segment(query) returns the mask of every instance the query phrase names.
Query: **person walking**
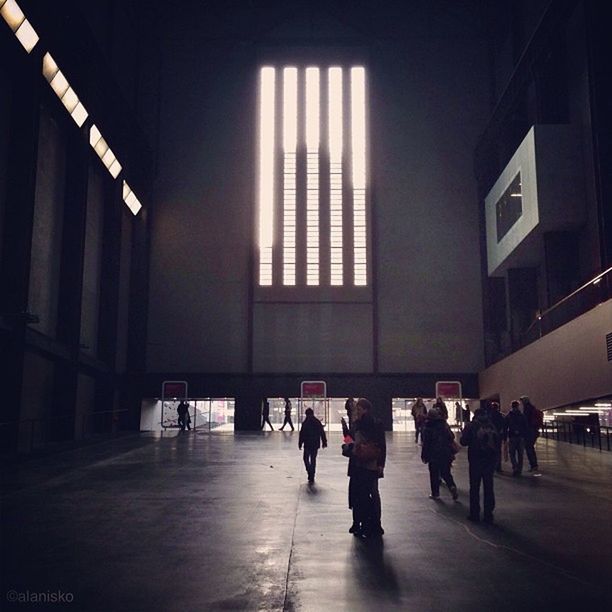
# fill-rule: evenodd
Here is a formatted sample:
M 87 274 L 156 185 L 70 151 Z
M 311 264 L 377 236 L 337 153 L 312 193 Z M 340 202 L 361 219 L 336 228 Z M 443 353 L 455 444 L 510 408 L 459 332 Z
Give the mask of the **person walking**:
M 414 421 L 415 431 L 415 443 L 418 443 L 419 435 L 421 436 L 421 443 L 423 440 L 423 429 L 427 415 L 427 409 L 424 403 L 422 398 L 417 398 L 412 407 L 411 412 Z
M 527 422 L 519 407 L 519 402 L 515 400 L 511 404 L 511 409 L 506 418 L 506 424 L 505 428 L 508 441 L 508 448 L 513 472 L 513 476 L 517 477 L 521 475 L 523 468 L 523 458 L 525 446 L 525 439 L 527 435 Z
M 540 434 L 540 429 L 543 424 L 543 417 L 542 412 L 533 405 L 527 396 L 521 396 L 520 399 L 523 409 L 523 414 L 525 417 L 527 425 L 527 433 L 525 439 L 525 451 L 530 465 L 529 472 L 537 472 L 539 468 L 538 463 L 535 445 Z
M 186 401 L 182 400 L 177 407 L 178 419 L 177 421 L 181 431 L 184 431 L 186 427 L 189 431 L 191 429 L 190 425 L 191 421 L 189 413 L 189 405 Z
M 316 463 L 319 447 L 327 448 L 327 440 L 323 425 L 319 419 L 314 416 L 314 412 L 312 408 L 307 408 L 305 412 L 305 418 L 301 426 L 299 436 L 298 447 L 300 450 L 304 447 L 303 456 L 303 460 L 308 476 L 308 482 L 312 484 L 315 479 Z
M 371 402 L 363 397 L 355 403 L 353 425 L 350 431 L 350 435 L 343 446 L 343 455 L 349 457 L 348 475 L 349 479 L 349 507 L 353 512 L 353 523 L 348 532 L 361 537 L 379 537 L 385 533 L 381 523 L 382 508 L 378 484 L 378 480 L 383 477 L 386 460 L 386 444 L 384 428 L 380 422 L 373 417 L 373 408 Z
M 502 446 L 506 439 L 506 421 L 500 411 L 500 406 L 498 402 L 492 401 L 489 406 L 488 413 L 491 420 L 497 431 L 499 436 L 497 453 L 496 466 L 495 468 L 497 473 L 502 473 Z
M 470 511 L 467 518 L 474 522 L 480 522 L 480 487 L 481 481 L 483 486 L 483 520 L 487 523 L 493 523 L 493 514 L 495 506 L 494 487 L 494 480 L 493 476 L 497 459 L 498 433 L 484 408 L 479 408 L 475 411 L 473 420 L 465 428 L 460 439 L 460 445 L 468 447 L 469 476 L 470 488 Z
M 433 408 L 428 411 L 422 435 L 423 444 L 421 454 L 422 463 L 428 464 L 430 477 L 431 499 L 440 499 L 440 478 L 445 481 L 454 501 L 458 499 L 457 487 L 451 473 L 451 466 L 455 456 L 454 445 L 455 436 L 438 409 Z
M 291 418 L 292 406 L 289 398 L 285 397 L 284 400 L 285 404 L 284 413 L 284 420 L 283 424 L 280 428 L 280 431 L 284 431 L 284 427 L 288 424 L 291 428 L 291 432 L 295 429 Z
M 353 413 L 355 402 L 354 397 L 350 397 L 345 401 L 346 420 L 348 423 L 348 427 L 350 428 L 352 421 Z
M 261 430 L 263 430 L 266 423 L 267 423 L 272 431 L 275 431 L 270 421 L 269 415 L 270 411 L 270 407 L 269 402 L 267 398 L 263 398 L 262 407 L 262 419 Z

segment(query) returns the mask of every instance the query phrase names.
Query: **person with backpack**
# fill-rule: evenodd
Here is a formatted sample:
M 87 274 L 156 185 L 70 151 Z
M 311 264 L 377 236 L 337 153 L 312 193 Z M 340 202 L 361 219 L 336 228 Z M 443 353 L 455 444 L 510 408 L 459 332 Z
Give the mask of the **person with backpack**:
M 523 457 L 525 445 L 525 440 L 528 434 L 527 422 L 524 415 L 520 410 L 518 401 L 514 400 L 511 404 L 511 409 L 506 418 L 506 432 L 508 441 L 509 453 L 513 471 L 513 476 L 517 477 L 521 475 L 523 467 Z
M 540 434 L 540 429 L 543 425 L 543 413 L 532 404 L 527 396 L 521 396 L 520 399 L 523 407 L 523 411 L 527 424 L 527 434 L 525 438 L 525 450 L 530 466 L 529 471 L 534 472 L 538 472 L 538 462 L 535 447 L 536 441 Z
M 465 428 L 460 439 L 460 445 L 468 447 L 469 476 L 470 488 L 470 512 L 467 518 L 474 522 L 480 522 L 480 484 L 483 483 L 483 520 L 487 523 L 493 523 L 493 512 L 495 507 L 494 486 L 494 474 L 497 458 L 497 452 L 499 441 L 499 435 L 489 416 L 484 408 L 479 408 L 475 411 L 473 420 Z
M 422 434 L 422 447 L 421 458 L 424 463 L 428 464 L 430 476 L 430 483 L 431 491 L 430 498 L 435 500 L 440 498 L 440 478 L 445 481 L 454 501 L 458 498 L 457 488 L 451 473 L 451 467 L 455 454 L 454 442 L 455 436 L 444 419 L 442 414 L 437 408 L 433 408 L 428 411 Z

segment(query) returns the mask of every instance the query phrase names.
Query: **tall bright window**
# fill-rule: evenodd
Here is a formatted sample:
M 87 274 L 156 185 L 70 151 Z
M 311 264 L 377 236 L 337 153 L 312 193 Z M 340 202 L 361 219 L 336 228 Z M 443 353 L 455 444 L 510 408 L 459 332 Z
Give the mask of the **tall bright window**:
M 294 66 L 262 66 L 259 76 L 258 174 L 257 179 L 259 286 L 316 287 L 368 286 L 368 267 L 367 101 L 366 71 L 363 66 Z

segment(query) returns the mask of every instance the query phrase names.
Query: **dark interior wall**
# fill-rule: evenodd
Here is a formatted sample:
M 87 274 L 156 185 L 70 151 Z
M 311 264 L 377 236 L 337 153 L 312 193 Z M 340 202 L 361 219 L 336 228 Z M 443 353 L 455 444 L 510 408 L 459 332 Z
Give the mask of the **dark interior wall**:
M 361 30 L 348 28 L 351 35 L 369 46 L 369 86 L 374 256 L 378 294 L 374 296 L 377 312 L 374 329 L 363 329 L 361 308 L 350 323 L 356 337 L 365 332 L 377 341 L 379 371 L 476 372 L 481 364 L 481 337 L 477 201 L 470 154 L 486 118 L 488 84 L 485 35 L 477 2 L 460 3 L 418 3 L 408 11 L 393 3 L 396 19 L 382 35 L 364 39 Z M 246 372 L 249 362 L 249 313 L 250 251 L 254 235 L 254 185 L 256 161 L 256 91 L 257 47 L 252 40 L 225 39 L 222 27 L 215 38 L 213 24 L 219 15 L 207 14 L 203 7 L 189 4 L 178 20 L 165 23 L 163 49 L 161 132 L 155 214 L 152 220 L 148 370 L 154 372 Z M 347 26 L 330 17 L 320 29 L 335 42 L 347 33 Z M 278 338 L 260 342 L 263 330 L 253 329 L 260 353 L 273 349 Z M 292 371 L 312 371 L 313 351 L 292 366 Z M 377 7 L 373 19 L 382 22 L 386 7 Z M 340 372 L 341 354 L 329 367 Z M 319 353 L 325 345 L 316 341 L 311 343 Z M 221 11 L 231 21 L 232 8 Z M 274 38 L 269 31 L 259 44 Z M 280 15 L 270 15 L 270 28 Z M 290 59 L 291 47 L 282 49 Z M 282 30 L 299 32 L 298 26 Z

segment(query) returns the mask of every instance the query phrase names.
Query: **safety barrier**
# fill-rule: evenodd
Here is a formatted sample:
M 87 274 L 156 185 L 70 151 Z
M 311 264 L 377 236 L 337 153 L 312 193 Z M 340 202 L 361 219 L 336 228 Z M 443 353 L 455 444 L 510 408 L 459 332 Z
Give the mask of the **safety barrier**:
M 555 421 L 546 422 L 542 428 L 542 436 L 546 438 L 584 446 L 585 447 L 599 448 L 599 450 L 611 450 L 611 438 L 612 428 L 607 426 L 590 427 L 581 423 L 577 423 L 569 421 Z

